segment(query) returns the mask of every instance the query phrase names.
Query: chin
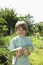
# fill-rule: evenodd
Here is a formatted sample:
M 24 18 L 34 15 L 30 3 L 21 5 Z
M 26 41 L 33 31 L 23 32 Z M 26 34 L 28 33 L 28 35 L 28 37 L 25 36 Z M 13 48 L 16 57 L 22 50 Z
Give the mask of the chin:
M 24 35 L 19 35 L 20 37 L 24 37 Z

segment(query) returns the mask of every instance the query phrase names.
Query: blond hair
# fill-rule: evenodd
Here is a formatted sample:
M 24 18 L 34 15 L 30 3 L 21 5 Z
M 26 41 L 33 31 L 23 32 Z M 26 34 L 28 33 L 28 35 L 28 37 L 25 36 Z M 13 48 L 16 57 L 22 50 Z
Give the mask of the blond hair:
M 28 27 L 26 23 L 27 22 L 22 21 L 18 21 L 15 26 L 16 31 L 19 27 L 22 27 L 22 29 L 28 31 Z

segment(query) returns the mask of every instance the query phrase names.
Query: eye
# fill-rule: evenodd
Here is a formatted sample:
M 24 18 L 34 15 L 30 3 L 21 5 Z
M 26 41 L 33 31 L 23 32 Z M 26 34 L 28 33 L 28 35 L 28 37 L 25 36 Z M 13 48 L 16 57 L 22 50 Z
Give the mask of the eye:
M 23 31 L 23 29 L 19 29 L 19 31 Z
M 21 29 L 18 30 L 21 31 Z

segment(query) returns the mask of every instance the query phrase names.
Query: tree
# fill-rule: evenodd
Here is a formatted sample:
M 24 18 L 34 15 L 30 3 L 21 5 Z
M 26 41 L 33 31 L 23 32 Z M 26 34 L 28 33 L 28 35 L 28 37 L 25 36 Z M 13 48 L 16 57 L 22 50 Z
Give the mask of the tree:
M 37 25 L 39 30 L 40 35 L 43 36 L 43 22 L 39 22 Z
M 3 20 L 4 18 L 7 23 L 7 25 L 6 25 L 8 28 L 8 34 L 12 34 L 13 33 L 13 29 L 15 26 L 15 24 L 18 20 L 17 13 L 15 13 L 15 12 L 12 8 L 11 10 L 7 8 L 4 9 L 6 10 L 1 9 L 0 13 L 1 15 L 0 16 L 1 18 L 2 16 Z
M 0 34 L 2 35 L 3 32 L 8 30 L 6 26 L 7 23 L 6 22 L 3 18 L 0 18 Z

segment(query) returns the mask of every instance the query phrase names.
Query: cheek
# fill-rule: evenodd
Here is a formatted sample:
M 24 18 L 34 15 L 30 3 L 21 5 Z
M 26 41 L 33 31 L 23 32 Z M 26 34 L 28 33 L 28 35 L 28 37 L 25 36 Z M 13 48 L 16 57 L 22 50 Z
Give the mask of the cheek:
M 26 32 L 26 31 L 23 32 L 25 36 Z

